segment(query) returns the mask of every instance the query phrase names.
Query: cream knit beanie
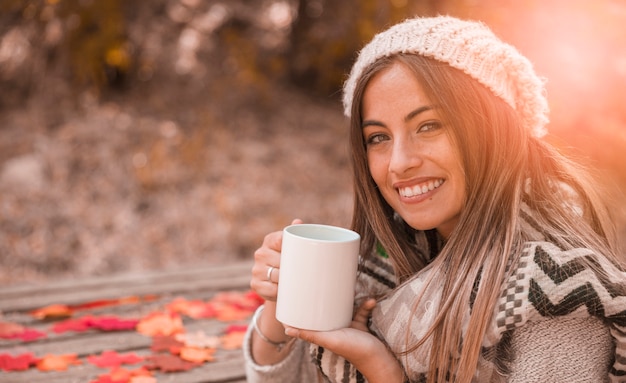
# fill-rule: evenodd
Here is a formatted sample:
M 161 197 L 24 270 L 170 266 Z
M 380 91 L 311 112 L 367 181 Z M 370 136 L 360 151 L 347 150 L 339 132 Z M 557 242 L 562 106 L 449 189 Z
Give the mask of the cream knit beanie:
M 479 22 L 462 20 L 448 16 L 413 18 L 400 23 L 377 35 L 360 52 L 343 89 L 343 98 L 344 114 L 350 117 L 356 82 L 366 68 L 380 58 L 400 53 L 411 53 L 418 54 L 444 62 L 466 73 L 487 87 L 495 94 L 511 106 L 519 115 L 525 127 L 533 136 L 540 137 L 546 134 L 545 126 L 548 122 L 548 107 L 543 81 L 535 74 L 531 62 L 523 56 L 512 46 L 503 42 L 494 35 L 489 28 Z

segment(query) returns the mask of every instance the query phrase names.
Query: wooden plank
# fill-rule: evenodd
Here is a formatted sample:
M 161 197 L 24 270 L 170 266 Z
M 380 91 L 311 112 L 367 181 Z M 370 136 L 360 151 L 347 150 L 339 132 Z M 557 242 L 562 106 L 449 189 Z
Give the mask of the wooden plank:
M 24 343 L 16 341 L 4 341 L 0 345 L 0 353 L 15 353 L 20 350 L 26 349 L 39 357 L 49 354 L 75 353 L 80 357 L 88 355 L 98 354 L 106 350 L 115 350 L 119 352 L 135 351 L 141 349 L 149 349 L 153 339 L 134 331 L 121 331 L 119 332 L 101 332 L 71 333 L 51 339 L 47 338 L 42 340 L 29 343 Z M 198 331 L 203 331 L 208 335 L 221 335 L 227 326 L 231 324 L 247 324 L 247 321 L 226 323 L 215 320 L 198 320 L 184 324 L 187 333 L 194 333 Z
M 172 274 L 168 272 L 148 274 L 143 276 L 102 278 L 72 282 L 61 282 L 57 284 L 23 287 L 9 291 L 4 290 L 0 302 L 0 311 L 4 312 L 33 310 L 51 304 L 77 304 L 86 302 L 96 299 L 110 299 L 131 296 L 136 296 L 189 293 L 199 291 L 216 291 L 249 287 L 251 264 L 247 262 L 224 266 L 218 266 L 201 270 L 197 269 L 176 272 Z
M 151 311 L 160 310 L 175 297 L 180 296 L 189 299 L 211 300 L 218 292 L 234 290 L 244 291 L 249 289 L 251 262 L 240 262 L 206 268 L 181 269 L 173 271 L 124 275 L 78 280 L 71 280 L 48 284 L 0 288 L 0 309 L 3 313 L 3 320 L 22 324 L 47 333 L 48 337 L 32 342 L 24 343 L 18 340 L 0 340 L 0 353 L 20 354 L 30 352 L 37 357 L 70 353 L 78 355 L 83 364 L 69 367 L 67 371 L 55 372 L 43 372 L 33 368 L 20 372 L 0 373 L 0 383 L 14 383 L 30 382 L 35 383 L 87 383 L 110 370 L 101 369 L 86 361 L 88 355 L 98 355 L 107 350 L 114 350 L 121 353 L 132 352 L 142 356 L 152 355 L 151 346 L 153 339 L 133 331 L 107 332 L 69 332 L 55 335 L 49 327 L 54 323 L 37 320 L 28 314 L 29 310 L 43 307 L 50 304 L 78 304 L 106 299 L 117 299 L 121 297 L 155 295 L 155 299 L 133 301 L 128 303 L 85 310 L 84 315 L 115 315 L 119 317 L 140 318 Z M 218 349 L 215 355 L 216 360 L 185 372 L 173 373 L 154 373 L 159 382 L 194 383 L 241 383 L 246 382 L 242 350 L 232 350 Z M 245 325 L 249 320 L 223 322 L 213 319 L 198 320 L 184 317 L 185 332 L 191 333 L 202 331 L 208 335 L 223 335 L 228 325 Z M 125 366 L 134 369 L 140 365 Z
M 221 361 L 214 363 L 206 363 L 189 371 L 163 374 L 156 371 L 154 375 L 159 383 L 169 382 L 174 383 L 206 383 L 245 382 L 244 361 L 242 353 L 239 349 L 237 352 L 232 351 L 228 354 L 217 355 Z M 108 369 L 102 369 L 88 363 L 76 366 L 70 366 L 67 371 L 53 371 L 43 372 L 36 369 L 31 369 L 22 372 L 0 373 L 0 381 L 4 383 L 86 383 L 95 379 L 100 375 L 108 373 Z M 140 365 L 129 365 L 124 368 L 135 369 Z
M 171 280 L 191 279 L 192 280 L 231 275 L 242 275 L 249 274 L 253 263 L 246 261 L 241 262 L 236 262 L 195 267 L 190 267 L 171 270 L 144 272 L 123 273 L 107 276 L 92 277 L 76 279 L 67 279 L 49 282 L 31 284 L 0 286 L 0 299 L 31 294 L 34 292 L 41 292 L 42 294 L 55 293 L 62 291 L 72 290 L 79 286 L 85 288 L 95 288 L 103 286 L 108 286 L 116 284 L 122 284 L 130 286 L 139 284 L 165 282 Z

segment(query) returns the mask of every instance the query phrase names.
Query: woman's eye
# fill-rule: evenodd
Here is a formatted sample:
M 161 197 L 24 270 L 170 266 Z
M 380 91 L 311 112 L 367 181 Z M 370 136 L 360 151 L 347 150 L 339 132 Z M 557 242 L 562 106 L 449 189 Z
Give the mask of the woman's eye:
M 382 142 L 386 140 L 387 139 L 385 135 L 383 134 L 373 134 L 369 136 L 368 136 L 366 140 L 366 143 L 369 145 L 374 145 Z
M 419 132 L 430 132 L 435 131 L 441 128 L 442 126 L 440 122 L 436 121 L 428 121 L 419 126 L 418 131 Z

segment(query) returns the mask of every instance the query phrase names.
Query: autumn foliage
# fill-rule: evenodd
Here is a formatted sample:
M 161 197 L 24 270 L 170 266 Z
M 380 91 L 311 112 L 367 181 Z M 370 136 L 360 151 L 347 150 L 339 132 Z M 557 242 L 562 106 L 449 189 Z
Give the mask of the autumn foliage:
M 95 307 L 112 306 L 151 300 L 155 297 L 128 297 L 117 300 L 90 302 L 74 306 L 55 304 L 31 311 L 30 315 L 42 323 L 48 323 L 47 331 L 40 331 L 12 322 L 0 322 L 0 338 L 18 340 L 24 345 L 19 349 L 28 350 L 28 343 L 58 333 L 95 331 L 105 332 L 122 331 L 135 331 L 151 339 L 150 355 L 142 356 L 131 352 L 119 353 L 114 350 L 105 350 L 100 353 L 81 357 L 76 353 L 35 355 L 27 350 L 18 354 L 0 353 L 0 369 L 6 372 L 23 371 L 33 368 L 43 371 L 66 371 L 76 365 L 87 363 L 110 371 L 93 378 L 92 383 L 153 383 L 157 381 L 152 371 L 167 373 L 186 371 L 206 363 L 215 362 L 217 349 L 234 350 L 241 348 L 247 325 L 234 323 L 248 320 L 255 309 L 263 302 L 255 292 L 226 291 L 217 293 L 211 300 L 189 300 L 180 296 L 168 302 L 159 310 L 151 312 L 139 318 L 125 318 L 112 315 L 83 315 L 84 310 Z M 188 320 L 203 319 L 213 319 L 224 322 L 232 322 L 219 334 L 208 334 L 203 331 L 187 332 L 184 323 L 184 318 Z

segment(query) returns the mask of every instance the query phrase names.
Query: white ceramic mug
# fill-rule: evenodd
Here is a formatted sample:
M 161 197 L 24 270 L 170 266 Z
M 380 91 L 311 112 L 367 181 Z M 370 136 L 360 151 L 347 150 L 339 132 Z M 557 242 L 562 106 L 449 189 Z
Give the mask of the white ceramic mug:
M 360 235 L 354 231 L 334 226 L 315 224 L 297 224 L 286 227 L 283 231 L 283 237 L 277 300 L 276 318 L 282 323 L 296 328 L 321 331 L 328 331 L 348 327 L 352 320 L 356 278 L 360 245 Z

